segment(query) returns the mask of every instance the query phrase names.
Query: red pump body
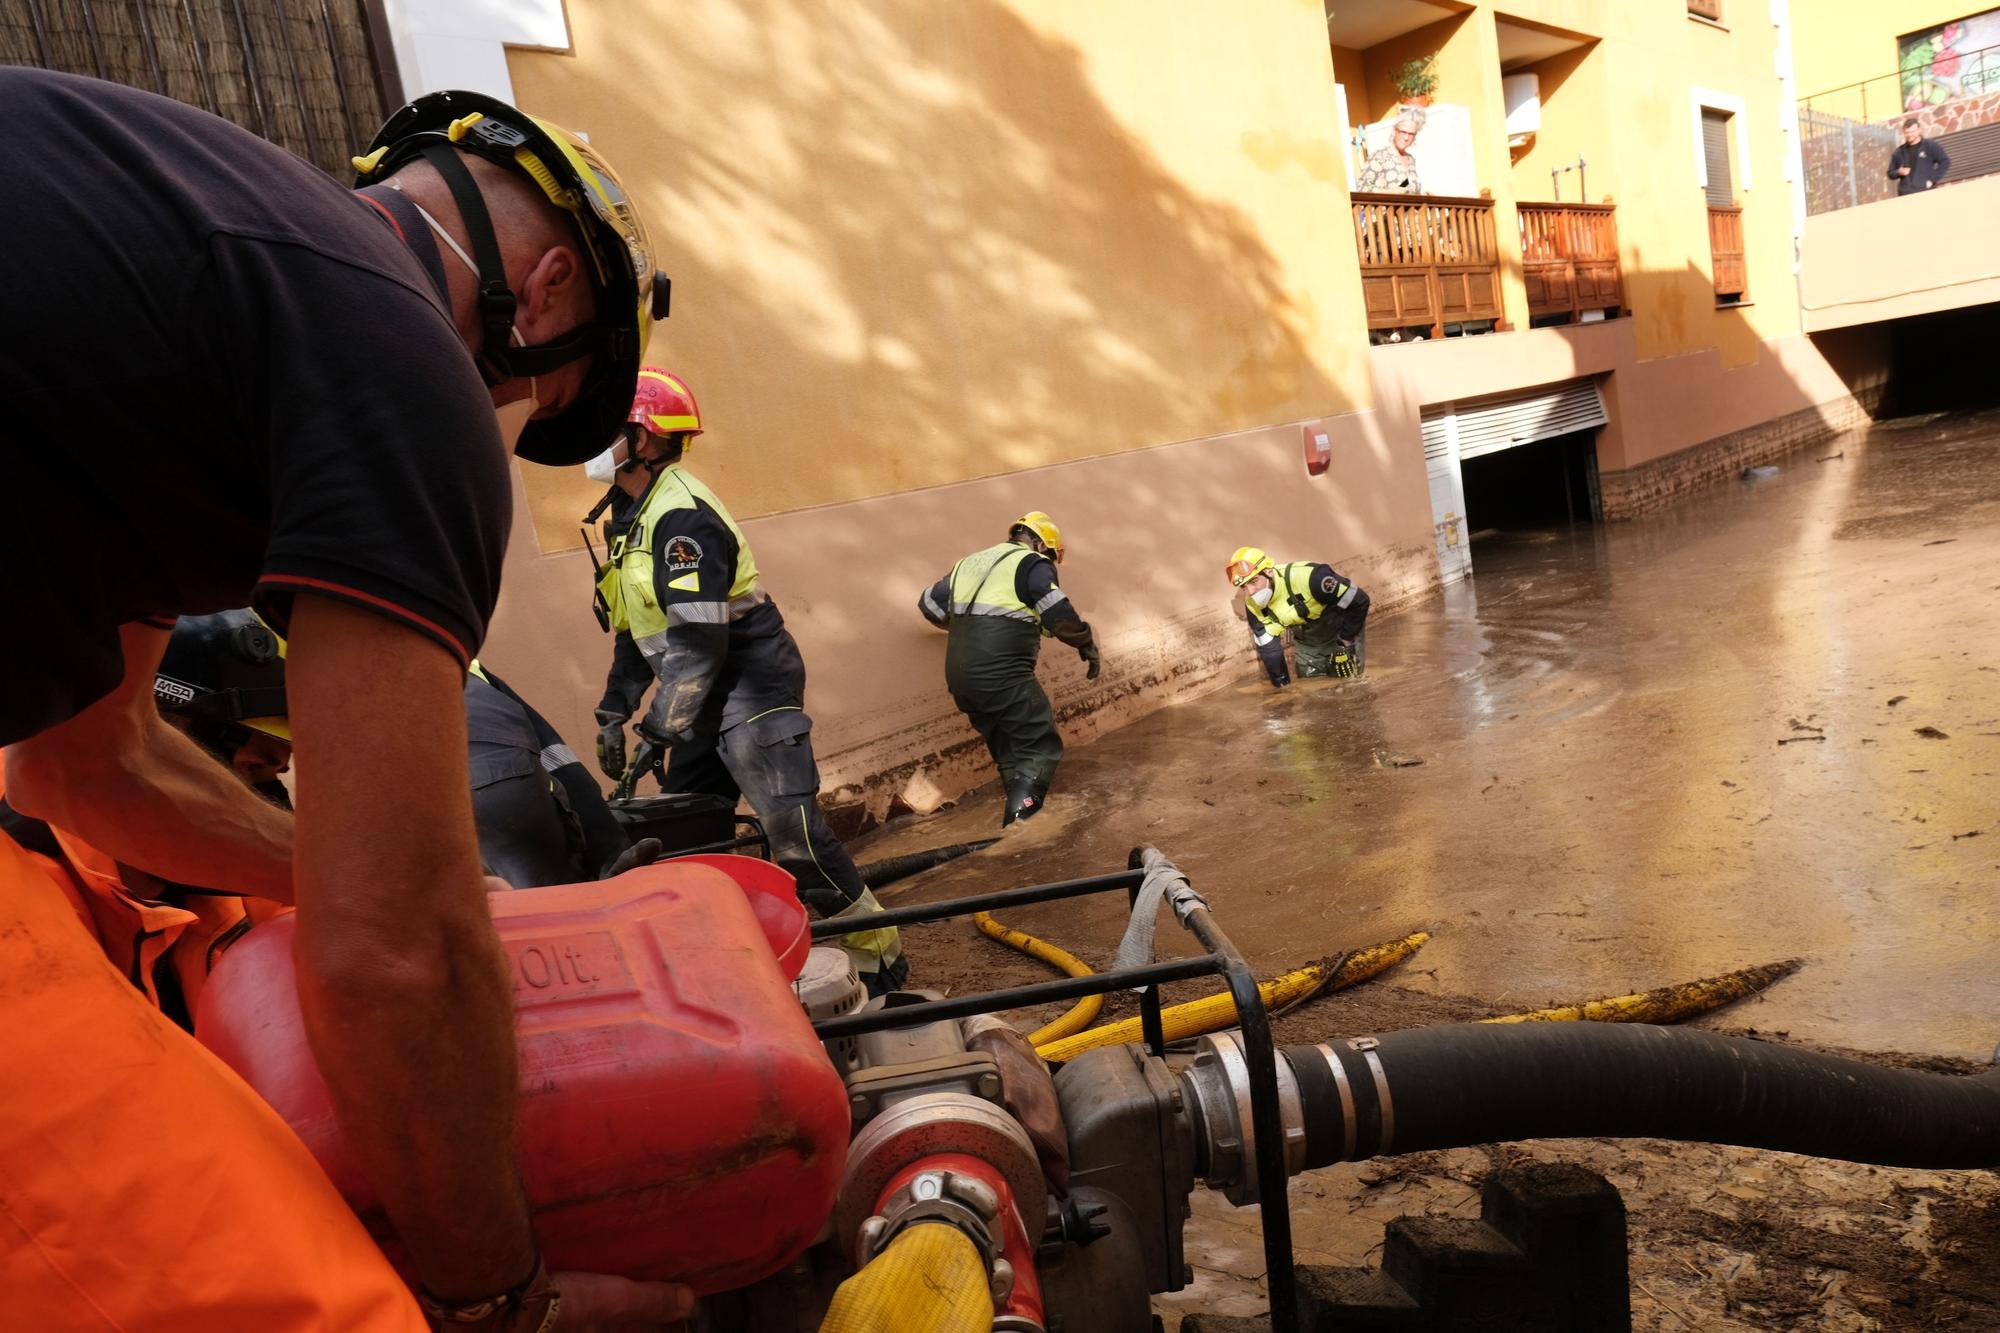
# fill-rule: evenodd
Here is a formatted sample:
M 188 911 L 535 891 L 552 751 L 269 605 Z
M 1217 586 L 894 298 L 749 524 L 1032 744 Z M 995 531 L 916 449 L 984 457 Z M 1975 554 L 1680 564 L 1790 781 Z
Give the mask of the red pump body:
M 738 1287 L 777 1271 L 809 1246 L 831 1212 L 851 1130 L 846 1092 L 789 986 L 803 958 L 804 916 L 785 873 L 749 858 L 721 857 L 643 867 L 611 881 L 496 893 L 491 906 L 515 986 L 522 1086 L 518 1137 L 524 1177 L 548 1265 L 686 1283 L 705 1293 Z M 394 1239 L 375 1190 L 349 1155 L 305 1038 L 291 956 L 296 921 L 290 914 L 258 927 L 227 953 L 204 990 L 196 1035 L 280 1111 L 393 1256 Z

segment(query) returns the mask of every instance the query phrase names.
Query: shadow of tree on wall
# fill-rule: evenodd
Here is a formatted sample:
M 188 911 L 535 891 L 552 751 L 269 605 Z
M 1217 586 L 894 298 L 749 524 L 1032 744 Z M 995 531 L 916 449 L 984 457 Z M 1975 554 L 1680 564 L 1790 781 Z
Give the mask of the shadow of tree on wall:
M 729 6 L 620 9 L 615 30 L 604 7 L 577 7 L 574 40 L 590 61 L 516 53 L 516 88 L 525 106 L 579 120 L 632 178 L 676 282 L 676 317 L 658 329 L 653 356 L 687 374 L 725 446 L 696 461 L 744 516 L 885 493 L 1347 409 L 1305 345 L 1320 321 L 1348 315 L 1307 308 L 1246 214 L 1189 190 L 1099 100 L 1078 49 L 1037 32 L 999 3 L 910 6 L 879 0 L 837 7 L 751 0 Z M 530 477 L 545 548 L 574 544 L 573 520 L 596 496 L 579 475 Z M 604 80 L 605 50 L 632 52 L 630 79 Z M 1336 189 L 1323 190 L 1328 225 L 1343 226 Z M 1217 144 L 1234 142 L 1234 124 L 1216 128 Z M 1211 111 L 1190 98 L 1189 121 Z

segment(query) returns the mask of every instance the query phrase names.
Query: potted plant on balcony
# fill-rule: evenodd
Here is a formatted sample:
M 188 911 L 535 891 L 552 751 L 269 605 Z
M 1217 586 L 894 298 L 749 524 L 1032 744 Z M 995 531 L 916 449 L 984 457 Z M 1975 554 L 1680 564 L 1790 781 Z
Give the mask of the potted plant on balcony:
M 1392 81 L 1407 105 L 1428 106 L 1437 85 L 1436 58 L 1434 54 L 1413 58 L 1395 69 L 1392 75 Z

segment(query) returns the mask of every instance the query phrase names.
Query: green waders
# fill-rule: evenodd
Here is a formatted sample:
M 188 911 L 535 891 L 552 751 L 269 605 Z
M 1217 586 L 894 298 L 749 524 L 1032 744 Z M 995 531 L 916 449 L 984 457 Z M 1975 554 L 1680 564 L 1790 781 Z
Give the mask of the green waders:
M 946 657 L 946 681 L 957 706 L 965 713 L 985 743 L 1006 785 L 1022 779 L 1044 790 L 1051 784 L 1064 750 L 1049 701 L 1035 674 L 1041 632 L 1034 622 L 987 615 L 965 615 L 952 619 Z

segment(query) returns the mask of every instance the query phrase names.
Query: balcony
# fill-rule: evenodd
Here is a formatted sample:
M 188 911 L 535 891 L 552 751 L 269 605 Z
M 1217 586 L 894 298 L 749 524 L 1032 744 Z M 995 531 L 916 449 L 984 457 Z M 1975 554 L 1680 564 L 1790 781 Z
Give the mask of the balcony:
M 1502 316 L 1498 255 L 1492 200 L 1488 199 L 1355 193 L 1351 200 L 1368 328 L 1379 340 L 1415 329 L 1432 338 L 1447 336 L 1447 327 L 1458 333 L 1484 331 L 1477 326 L 1500 327 Z
M 1518 209 L 1524 276 L 1531 325 L 1580 322 L 1588 311 L 1614 317 L 1624 307 L 1614 205 L 1521 203 Z
M 1741 205 L 1723 206 L 1709 205 L 1708 217 L 1714 287 L 1718 305 L 1740 304 L 1747 300 L 1747 275 Z
M 1943 52 L 1928 65 L 1914 65 L 1807 97 L 1797 104 L 1808 216 L 1814 216 L 1898 197 L 1897 181 L 1887 173 L 1891 156 L 1901 142 L 1904 121 L 1914 119 L 1922 136 L 1944 152 L 1951 166 L 1939 183 L 1946 186 L 2000 172 L 2000 45 L 1972 50 Z

